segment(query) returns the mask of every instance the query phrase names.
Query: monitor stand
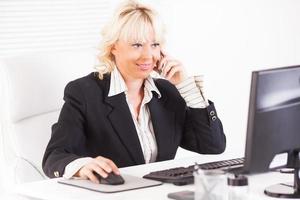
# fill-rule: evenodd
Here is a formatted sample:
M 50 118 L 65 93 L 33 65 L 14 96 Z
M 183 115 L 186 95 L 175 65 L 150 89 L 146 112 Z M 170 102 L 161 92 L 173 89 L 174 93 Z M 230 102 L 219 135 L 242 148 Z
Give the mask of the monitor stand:
M 300 164 L 299 157 L 299 151 L 295 151 L 290 153 L 289 154 L 288 159 L 287 166 L 293 166 L 294 170 L 294 183 L 281 183 L 267 187 L 264 192 L 267 195 L 272 197 L 283 198 L 300 198 L 300 182 L 299 175 L 300 171 L 299 162 Z

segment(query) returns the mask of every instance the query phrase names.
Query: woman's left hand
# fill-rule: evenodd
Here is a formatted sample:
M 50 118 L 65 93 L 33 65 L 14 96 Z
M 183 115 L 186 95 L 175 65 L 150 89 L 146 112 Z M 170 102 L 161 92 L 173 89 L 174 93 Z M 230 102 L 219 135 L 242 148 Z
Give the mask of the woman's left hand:
M 185 70 L 184 67 L 181 62 L 177 60 L 172 58 L 163 52 L 162 51 L 162 55 L 161 59 L 158 64 L 157 69 L 161 76 L 162 76 L 172 83 L 172 84 L 176 85 L 180 83 L 187 78 L 187 75 Z

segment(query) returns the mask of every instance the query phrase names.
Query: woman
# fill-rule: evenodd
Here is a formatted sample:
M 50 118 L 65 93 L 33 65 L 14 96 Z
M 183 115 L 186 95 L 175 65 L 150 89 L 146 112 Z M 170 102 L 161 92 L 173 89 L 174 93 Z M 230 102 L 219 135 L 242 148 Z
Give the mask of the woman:
M 163 27 L 153 9 L 133 1 L 129 1 L 120 6 L 113 19 L 103 31 L 103 40 L 97 72 L 71 82 L 66 86 L 64 97 L 65 102 L 62 109 L 57 123 L 52 126 L 52 134 L 43 159 L 43 170 L 50 177 L 79 177 L 98 182 L 94 172 L 105 178 L 110 173 L 120 174 L 118 167 L 123 167 L 164 160 L 173 159 L 179 146 L 195 152 L 216 154 L 224 151 L 226 142 L 221 122 L 217 117 L 213 103 L 205 99 L 202 95 L 202 80 L 197 77 L 187 77 L 183 65 L 178 61 L 168 56 L 163 50 L 164 41 L 163 34 Z M 151 71 L 159 72 L 163 78 L 155 79 L 150 76 Z

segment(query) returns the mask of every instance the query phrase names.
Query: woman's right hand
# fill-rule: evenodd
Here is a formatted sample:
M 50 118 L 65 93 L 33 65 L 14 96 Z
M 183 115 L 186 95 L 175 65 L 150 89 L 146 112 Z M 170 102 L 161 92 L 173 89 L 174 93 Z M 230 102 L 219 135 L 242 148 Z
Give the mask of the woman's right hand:
M 95 158 L 90 162 L 85 165 L 79 170 L 77 172 L 74 176 L 79 177 L 84 179 L 88 179 L 95 183 L 99 183 L 99 181 L 93 172 L 98 173 L 101 177 L 106 178 L 108 175 L 108 173 L 114 173 L 118 175 L 120 175 L 119 169 L 118 168 L 112 160 L 111 162 L 111 160 L 101 156 L 99 156 Z

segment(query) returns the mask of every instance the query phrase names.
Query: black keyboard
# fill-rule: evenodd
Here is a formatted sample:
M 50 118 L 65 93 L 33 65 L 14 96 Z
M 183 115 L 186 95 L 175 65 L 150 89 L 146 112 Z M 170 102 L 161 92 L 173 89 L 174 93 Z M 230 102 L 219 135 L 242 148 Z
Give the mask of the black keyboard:
M 156 180 L 167 183 L 172 183 L 176 185 L 183 185 L 190 184 L 194 182 L 193 172 L 195 171 L 195 165 L 190 165 L 192 166 L 184 167 L 180 167 L 174 168 L 158 171 L 152 172 L 142 177 L 149 179 Z M 244 162 L 244 158 L 234 158 L 236 159 L 223 160 L 219 161 L 200 164 L 197 164 L 197 168 L 208 170 L 219 169 L 225 170 L 234 168 L 240 168 L 243 166 Z

